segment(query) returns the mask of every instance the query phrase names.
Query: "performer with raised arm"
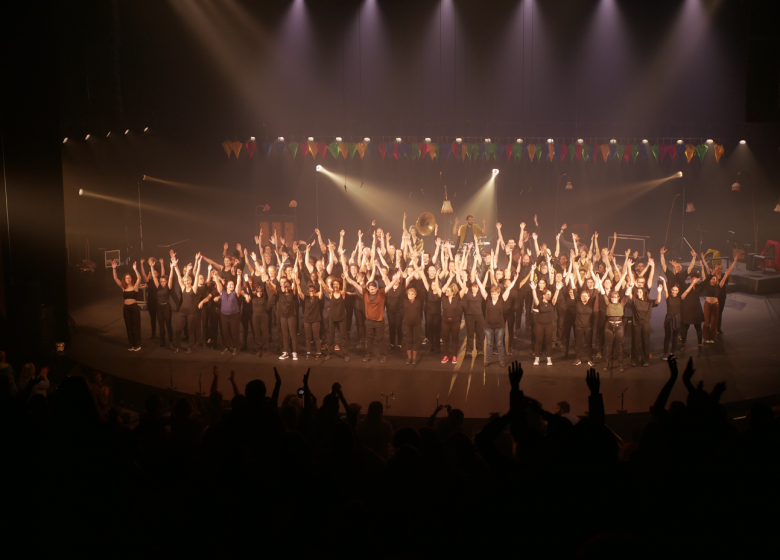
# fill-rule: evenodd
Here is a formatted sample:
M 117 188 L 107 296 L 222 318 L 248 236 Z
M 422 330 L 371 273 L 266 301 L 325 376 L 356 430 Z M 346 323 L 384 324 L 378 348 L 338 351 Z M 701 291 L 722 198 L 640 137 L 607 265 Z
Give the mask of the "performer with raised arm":
M 468 245 L 470 242 L 476 248 L 480 237 L 486 233 L 485 219 L 483 218 L 481 229 L 478 225 L 474 224 L 474 216 L 469 214 L 466 218 L 466 223 L 459 227 L 459 218 L 455 217 L 455 222 L 453 228 L 453 234 L 458 236 L 459 246 Z
M 133 282 L 131 273 L 124 273 L 121 282 L 117 275 L 116 269 L 118 265 L 116 259 L 112 263 L 114 281 L 119 286 L 122 291 L 124 304 L 123 311 L 123 316 L 130 346 L 129 351 L 141 351 L 141 328 L 140 309 L 137 304 L 137 300 L 139 296 L 138 292 L 141 282 L 141 277 L 138 273 L 135 261 L 132 266 L 136 276 L 135 282 Z
M 392 290 L 400 280 L 401 272 L 397 272 L 391 282 L 380 269 L 385 285 L 381 290 L 373 279 L 373 273 L 366 287 L 348 277 L 344 277 L 355 289 L 363 302 L 366 313 L 366 323 L 367 343 L 366 352 L 363 361 L 367 362 L 372 360 L 374 344 L 376 342 L 380 363 L 384 363 L 386 359 L 384 351 L 384 313 L 387 290 Z

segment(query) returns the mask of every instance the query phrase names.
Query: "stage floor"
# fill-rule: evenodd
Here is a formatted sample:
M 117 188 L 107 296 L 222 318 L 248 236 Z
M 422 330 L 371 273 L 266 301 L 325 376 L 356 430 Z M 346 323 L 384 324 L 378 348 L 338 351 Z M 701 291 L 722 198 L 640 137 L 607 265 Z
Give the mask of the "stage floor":
M 362 361 L 363 354 L 352 350 L 349 363 L 337 358 L 326 361 L 318 360 L 280 361 L 276 355 L 261 360 L 246 352 L 234 356 L 209 349 L 197 349 L 190 355 L 159 347 L 159 340 L 147 340 L 150 335 L 148 312 L 142 311 L 142 334 L 145 344 L 140 352 L 129 352 L 119 296 L 110 292 L 90 301 L 81 292 L 80 303 L 72 302 L 71 315 L 78 329 L 65 353 L 82 364 L 148 387 L 149 391 L 170 388 L 186 394 L 209 390 L 212 366 L 218 365 L 222 376 L 220 388 L 228 399 L 232 396 L 227 376 L 234 369 L 239 387 L 256 378 L 263 379 L 270 388 L 273 384 L 273 367 L 277 368 L 283 381 L 281 395 L 292 393 L 301 386 L 303 374 L 311 367 L 310 387 L 320 397 L 328 392 L 333 382 L 340 381 L 347 401 L 362 403 L 364 413 L 371 400 L 385 401 L 381 393 L 395 395 L 389 402 L 392 416 L 430 416 L 438 402 L 462 409 L 468 418 L 483 418 L 494 412 L 504 412 L 508 409 L 509 387 L 507 371 L 495 364 L 483 368 L 482 357 L 464 360 L 465 343 L 462 339 L 458 365 L 440 364 L 441 356 L 423 352 L 417 366 L 405 366 L 406 359 L 399 352 L 389 353 L 386 364 L 380 364 L 376 358 L 367 364 Z M 687 351 L 681 355 L 683 362 L 693 356 L 697 371 L 694 380 L 703 380 L 709 390 L 717 381 L 727 381 L 724 403 L 780 393 L 780 295 L 766 296 L 737 293 L 729 295 L 724 315 L 724 332 L 717 344 L 696 348 L 693 328 L 689 334 Z M 573 413 L 581 414 L 587 411 L 586 365 L 572 366 L 574 358 L 563 360 L 558 349 L 553 352 L 553 366 L 533 366 L 530 350 L 530 335 L 523 327 L 515 341 L 513 359 L 521 361 L 525 372 L 522 385 L 526 395 L 538 399 L 547 410 L 553 410 L 556 402 L 566 399 L 571 405 Z M 625 410 L 644 413 L 652 405 L 668 376 L 667 362 L 662 361 L 664 302 L 654 310 L 651 341 L 654 356 L 649 367 L 629 367 L 622 374 L 616 369 L 604 373 L 604 359 L 597 362 L 607 413 L 614 413 L 621 408 L 620 394 L 625 391 Z M 684 400 L 686 392 L 679 381 L 670 399 Z M 628 352 L 628 337 L 623 348 Z

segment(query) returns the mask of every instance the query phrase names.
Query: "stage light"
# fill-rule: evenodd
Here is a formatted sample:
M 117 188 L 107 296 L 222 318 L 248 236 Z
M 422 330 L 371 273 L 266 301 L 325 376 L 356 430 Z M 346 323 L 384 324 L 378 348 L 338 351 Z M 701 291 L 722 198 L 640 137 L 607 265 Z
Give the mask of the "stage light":
M 323 168 L 322 167 L 321 165 L 317 165 L 316 168 L 315 168 L 317 172 L 321 172 Z
M 611 139 L 609 143 L 612 144 L 616 144 L 617 142 L 617 140 L 615 139 Z
M 255 141 L 256 139 L 256 137 L 252 136 L 250 137 L 250 141 Z
M 64 138 L 62 143 L 64 144 L 68 142 L 68 137 L 66 137 Z
M 523 139 L 522 138 L 518 138 L 516 141 L 516 143 L 521 144 L 523 143 Z
M 774 212 L 776 212 L 780 213 L 780 203 L 779 201 L 774 210 Z
M 485 143 L 491 143 L 491 139 L 489 138 L 485 138 Z
M 432 142 L 431 138 L 427 137 L 423 140 L 427 143 L 431 143 Z
M 79 189 L 78 191 L 78 195 L 81 196 L 84 194 L 84 189 Z
M 647 139 L 643 139 L 642 142 L 643 144 L 647 144 L 649 143 Z
M 462 143 L 462 138 L 459 137 L 454 140 L 459 144 Z
M 746 143 L 746 141 L 744 140 L 740 140 L 739 143 L 741 145 L 745 145 Z
M 548 144 L 553 144 L 554 142 L 555 141 L 551 138 L 548 138 L 547 141 Z
M 713 140 L 711 139 L 707 139 L 706 142 L 706 144 L 712 144 L 713 142 Z
M 335 141 L 339 143 L 341 143 L 343 140 L 343 138 L 339 136 L 337 136 L 336 138 L 335 136 Z
M 89 134 L 87 134 L 85 138 L 85 140 L 89 140 L 91 135 Z
M 312 142 L 314 141 L 314 137 L 311 137 L 311 136 L 307 138 L 308 142 Z
M 284 142 L 284 137 L 280 136 L 277 140 L 283 142 Z
M 124 134 L 126 135 L 129 134 L 130 130 L 128 129 L 127 128 Z
M 495 168 L 492 171 L 493 175 L 497 175 L 499 173 L 499 169 Z
M 402 142 L 402 138 L 398 137 L 395 139 L 397 143 L 401 143 Z
M 691 213 L 695 212 L 695 208 L 693 203 L 692 202 L 688 202 L 686 206 L 686 213 Z
M 366 137 L 362 140 L 366 143 L 370 143 L 370 141 L 371 141 L 369 137 Z
M 684 172 L 680 171 L 675 175 L 678 177 L 683 177 L 683 173 Z
M 681 139 L 677 141 L 677 144 L 682 145 L 684 143 L 682 139 Z
M 109 131 L 106 136 L 107 138 L 110 137 L 111 133 L 110 131 Z
M 731 189 L 733 191 L 740 191 L 741 189 L 741 184 L 738 182 L 736 182 L 732 184 Z
M 579 144 L 583 144 L 584 142 L 584 140 L 580 138 L 580 139 L 577 140 L 578 145 Z
M 149 131 L 149 127 L 145 127 L 143 130 L 143 132 L 147 132 Z
M 568 181 L 565 186 L 565 190 L 573 190 L 573 186 L 571 182 L 569 181 Z

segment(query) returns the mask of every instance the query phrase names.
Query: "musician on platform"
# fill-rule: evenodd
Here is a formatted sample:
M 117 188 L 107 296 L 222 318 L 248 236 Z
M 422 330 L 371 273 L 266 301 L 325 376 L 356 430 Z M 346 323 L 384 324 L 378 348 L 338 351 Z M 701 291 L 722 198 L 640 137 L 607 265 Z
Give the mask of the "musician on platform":
M 459 245 L 473 243 L 476 247 L 479 240 L 479 237 L 485 234 L 486 230 L 485 219 L 483 218 L 481 229 L 478 225 L 474 225 L 474 216 L 469 214 L 466 218 L 467 223 L 459 227 L 458 228 L 459 220 L 456 216 L 452 234 L 459 235 Z

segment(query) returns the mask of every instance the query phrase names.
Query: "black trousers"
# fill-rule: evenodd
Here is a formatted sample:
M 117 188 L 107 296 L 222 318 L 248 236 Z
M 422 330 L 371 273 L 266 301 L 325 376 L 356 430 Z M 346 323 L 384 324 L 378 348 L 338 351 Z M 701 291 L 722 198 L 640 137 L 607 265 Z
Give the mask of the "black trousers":
M 450 319 L 442 321 L 442 333 L 444 354 L 448 356 L 456 356 L 459 349 L 460 318 L 456 319 Z M 450 347 L 450 341 L 452 345 Z
M 171 305 L 166 303 L 158 306 L 157 315 L 156 313 L 160 334 L 161 344 L 165 345 L 166 337 L 166 332 L 167 330 L 168 340 L 171 344 L 173 340 L 172 315 Z
M 664 330 L 664 344 L 663 351 L 666 356 L 669 352 L 670 344 L 671 346 L 671 353 L 674 354 L 677 348 L 677 340 L 679 333 L 679 329 L 673 329 L 669 321 L 665 321 Z
M 720 298 L 718 299 L 719 305 L 719 312 L 718 331 L 721 332 L 723 312 L 726 304 L 726 298 Z
M 158 307 L 158 303 L 156 299 L 152 298 L 147 303 L 147 309 L 149 314 L 151 325 L 151 333 L 153 337 L 156 333 L 157 319 Z
M 534 323 L 535 338 L 534 351 L 534 357 L 539 357 L 544 346 L 544 348 L 547 356 L 550 357 L 552 348 L 552 339 L 555 328 L 555 324 L 552 322 L 545 324 L 543 324 L 536 321 Z
M 597 352 L 603 352 L 605 345 L 605 331 L 606 315 L 604 311 L 600 311 L 594 314 L 594 339 L 593 343 Z
M 304 327 L 306 342 L 306 348 L 307 354 L 311 353 L 311 346 L 312 338 L 314 341 L 315 353 L 319 353 L 320 347 L 320 322 L 316 322 L 312 323 L 308 322 L 304 322 Z
M 411 324 L 404 323 L 403 327 L 404 331 L 404 346 L 407 351 L 411 350 L 416 351 L 420 351 L 420 343 L 419 338 L 421 327 L 421 323 Z
M 254 338 L 255 336 L 253 317 L 253 307 L 251 303 L 244 302 L 244 304 L 240 312 L 241 318 L 241 323 L 243 331 L 243 346 L 247 346 L 247 343 L 249 331 L 251 328 Z
M 563 338 L 563 333 L 566 320 L 566 313 L 565 309 L 560 309 L 557 307 L 555 307 L 555 318 L 556 330 L 554 338 L 554 342 L 562 343 Z M 561 297 L 560 293 L 558 297 Z
M 358 342 L 363 342 L 366 338 L 366 325 L 365 310 L 356 308 L 354 309 L 355 321 L 357 330 L 358 338 Z
M 691 325 L 683 323 L 681 326 L 681 341 L 683 345 L 686 343 L 688 330 Z M 696 323 L 692 325 L 695 329 L 697 337 L 698 344 L 701 345 L 702 343 L 702 328 L 701 323 Z
M 505 326 L 506 330 L 506 348 L 507 352 L 511 351 L 513 343 L 514 337 L 515 319 L 515 315 L 514 311 L 504 313 Z
M 223 343 L 226 348 L 238 348 L 238 344 L 240 340 L 240 313 L 228 315 L 221 314 L 221 324 L 223 336 Z
M 592 337 L 592 327 L 589 325 L 585 328 L 575 326 L 575 335 L 576 357 L 577 360 L 585 360 L 585 350 L 587 350 L 587 360 L 592 361 L 593 352 Z
M 391 346 L 396 344 L 401 345 L 403 341 L 403 307 L 395 308 L 387 307 L 387 314 L 389 330 L 389 340 Z
M 207 317 L 207 329 L 204 334 L 204 336 L 207 340 L 211 340 L 214 345 L 216 345 L 221 327 L 221 315 L 219 306 L 219 302 L 208 302 L 208 309 L 206 313 Z
M 253 333 L 255 344 L 255 351 L 265 350 L 268 345 L 268 316 L 264 307 L 255 313 L 253 311 L 252 322 Z
M 605 326 L 605 340 L 606 352 L 605 357 L 609 360 L 616 360 L 615 353 L 621 366 L 623 361 L 623 346 L 625 331 L 625 321 L 621 320 L 616 322 L 606 321 Z
M 279 317 L 279 322 L 282 338 L 282 351 L 287 352 L 289 347 L 292 346 L 292 352 L 297 352 L 297 316 L 291 317 Z
M 339 332 L 339 337 L 340 351 L 344 357 L 347 355 L 346 347 L 347 333 L 347 328 L 346 319 L 334 321 L 331 317 L 329 331 L 329 345 L 330 353 L 335 353 L 335 333 L 337 329 Z
M 377 351 L 380 356 L 384 355 L 383 338 L 384 340 L 384 321 L 365 320 L 367 352 L 370 355 L 373 351 L 374 343 L 376 341 Z
M 357 296 L 346 296 L 345 299 L 346 324 L 347 334 L 347 339 L 341 342 L 344 344 L 348 344 L 351 334 L 351 330 L 353 322 L 353 318 L 355 303 Z
M 176 311 L 174 318 L 174 345 L 178 347 L 181 341 L 183 333 L 186 331 L 188 335 L 188 343 L 189 347 L 194 347 L 196 340 L 196 323 L 198 323 L 194 312 L 186 313 L 188 312 Z
M 564 313 L 563 329 L 562 334 L 560 339 L 564 351 L 568 354 L 570 343 L 572 330 L 574 327 L 576 319 L 576 313 L 571 312 Z
M 466 317 L 467 337 L 466 348 L 466 352 L 471 352 L 473 348 L 473 342 L 475 336 L 476 338 L 476 347 L 478 352 L 482 352 L 484 345 L 484 317 L 480 314 L 467 314 Z
M 129 305 L 124 305 L 123 312 L 123 316 L 125 324 L 129 343 L 131 348 L 140 347 L 141 345 L 141 318 L 140 309 L 136 302 Z
M 440 342 L 441 338 L 442 320 L 441 309 L 431 309 L 426 311 L 426 336 L 433 352 L 439 352 L 441 344 Z
M 636 360 L 640 360 L 644 362 L 649 362 L 650 344 L 650 323 L 646 322 L 642 324 L 637 324 L 635 320 L 632 329 L 632 359 Z

